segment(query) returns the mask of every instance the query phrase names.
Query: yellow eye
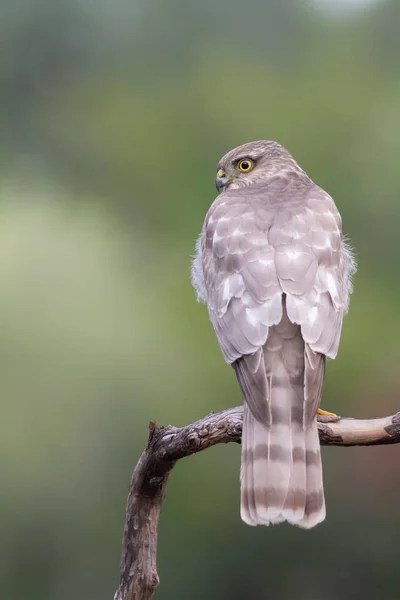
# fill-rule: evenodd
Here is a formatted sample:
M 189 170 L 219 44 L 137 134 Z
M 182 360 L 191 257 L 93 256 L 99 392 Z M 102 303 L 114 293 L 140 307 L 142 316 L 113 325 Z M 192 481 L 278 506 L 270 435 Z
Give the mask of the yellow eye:
M 249 172 L 253 168 L 254 164 L 252 160 L 248 159 L 241 159 L 238 163 L 237 167 L 238 165 L 239 170 L 245 173 L 245 172 Z

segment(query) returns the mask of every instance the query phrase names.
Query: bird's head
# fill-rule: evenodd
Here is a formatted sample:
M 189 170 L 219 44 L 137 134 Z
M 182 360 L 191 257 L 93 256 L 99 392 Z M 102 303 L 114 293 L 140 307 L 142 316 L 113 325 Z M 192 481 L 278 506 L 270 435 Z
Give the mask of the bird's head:
M 232 150 L 222 157 L 219 163 L 216 178 L 216 186 L 218 191 L 225 191 L 228 189 L 235 189 L 254 184 L 267 179 L 285 170 L 301 169 L 287 150 L 277 142 L 262 140 L 247 143 Z

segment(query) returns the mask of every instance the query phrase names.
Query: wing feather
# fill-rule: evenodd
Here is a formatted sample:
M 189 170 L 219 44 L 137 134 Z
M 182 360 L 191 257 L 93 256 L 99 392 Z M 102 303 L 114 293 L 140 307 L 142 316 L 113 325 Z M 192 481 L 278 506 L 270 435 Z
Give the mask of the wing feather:
M 208 212 L 201 237 L 201 254 L 209 313 L 226 361 L 232 363 L 254 416 L 265 423 L 269 420 L 267 375 L 262 355 L 270 327 L 281 322 L 284 302 L 289 320 L 300 326 L 305 348 L 305 392 L 304 427 L 308 427 L 314 418 L 320 400 L 325 370 L 325 356 L 335 357 L 338 349 L 343 317 L 347 309 L 351 275 L 354 270 L 351 254 L 342 239 L 340 216 L 331 197 L 307 178 L 307 188 L 282 186 L 281 192 L 275 185 L 273 198 L 267 185 L 250 194 L 246 188 L 228 191 L 217 198 Z

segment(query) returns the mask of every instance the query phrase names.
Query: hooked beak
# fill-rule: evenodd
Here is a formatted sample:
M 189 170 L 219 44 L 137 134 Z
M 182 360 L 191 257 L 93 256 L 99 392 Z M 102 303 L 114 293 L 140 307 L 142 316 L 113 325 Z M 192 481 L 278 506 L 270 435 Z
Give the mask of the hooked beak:
M 221 169 L 219 169 L 216 176 L 216 187 L 218 191 L 218 192 L 225 191 L 225 188 L 228 182 L 228 178 L 226 176 L 225 172 Z

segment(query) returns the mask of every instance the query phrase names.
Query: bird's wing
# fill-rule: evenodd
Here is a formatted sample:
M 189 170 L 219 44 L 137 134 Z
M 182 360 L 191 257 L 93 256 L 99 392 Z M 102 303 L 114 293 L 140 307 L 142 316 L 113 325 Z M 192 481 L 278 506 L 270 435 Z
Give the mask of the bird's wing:
M 335 358 L 338 350 L 344 313 L 347 307 L 346 252 L 343 241 L 340 215 L 331 197 L 319 187 L 313 186 L 307 195 L 303 211 L 293 213 L 288 223 L 281 225 L 277 222 L 270 230 L 270 239 L 275 248 L 277 272 L 282 289 L 286 296 L 286 308 L 288 316 L 291 321 L 300 325 L 305 347 L 305 378 L 304 423 L 306 427 L 313 421 L 320 402 L 325 369 L 325 356 Z
M 282 291 L 277 275 L 274 260 L 274 249 L 269 242 L 267 232 L 273 213 L 267 209 L 257 208 L 244 190 L 233 190 L 220 195 L 210 208 L 205 220 L 202 235 L 202 259 L 209 314 L 225 359 L 234 366 L 245 397 L 255 417 L 261 422 L 270 423 L 267 385 L 262 348 L 266 341 L 269 327 L 280 322 L 282 315 Z M 237 361 L 245 355 L 245 361 Z
M 312 184 L 299 200 L 296 189 L 281 191 L 282 197 L 275 197 L 272 202 L 248 193 L 247 189 L 233 190 L 219 196 L 208 212 L 202 234 L 202 256 L 205 285 L 207 289 L 209 314 L 226 361 L 234 365 L 246 399 L 255 418 L 269 425 L 268 386 L 263 357 L 263 347 L 267 340 L 269 327 L 280 323 L 283 313 L 283 296 L 289 320 L 300 326 L 305 346 L 305 394 L 304 427 L 312 422 L 320 400 L 326 356 L 336 357 L 345 307 L 345 268 L 340 216 L 332 199 L 323 190 Z M 261 188 L 257 194 L 264 194 Z

